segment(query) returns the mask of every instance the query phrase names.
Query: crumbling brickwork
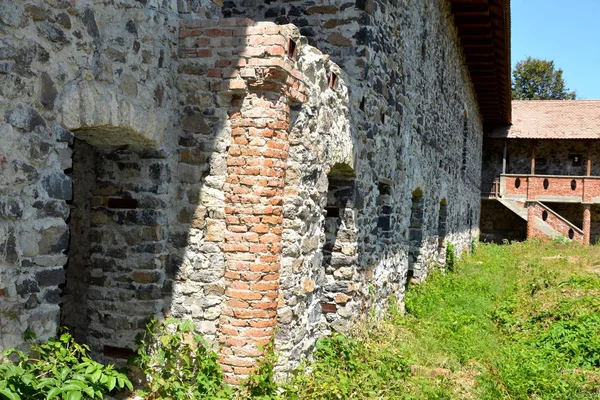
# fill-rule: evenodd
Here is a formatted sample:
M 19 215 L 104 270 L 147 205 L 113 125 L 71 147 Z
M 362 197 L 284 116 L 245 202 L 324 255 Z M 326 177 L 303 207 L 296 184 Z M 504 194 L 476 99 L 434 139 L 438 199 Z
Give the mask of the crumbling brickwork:
M 381 312 L 390 296 L 402 302 L 407 281 L 413 275 L 424 279 L 432 266 L 444 263 L 445 243 L 453 243 L 459 253 L 468 248 L 478 233 L 482 132 L 482 122 L 447 2 L 342 2 L 311 6 L 297 0 L 269 5 L 248 0 L 229 2 L 122 1 L 114 5 L 89 1 L 75 2 L 0 2 L 0 87 L 0 171 L 0 347 L 22 344 L 22 332 L 31 328 L 41 339 L 54 334 L 60 322 L 71 327 L 78 338 L 90 344 L 96 356 L 112 359 L 125 356 L 149 315 L 169 314 L 197 321 L 198 331 L 218 346 L 224 371 L 233 383 L 252 369 L 261 346 L 275 336 L 280 372 L 287 372 L 312 351 L 316 339 L 334 330 L 345 331 L 371 308 Z

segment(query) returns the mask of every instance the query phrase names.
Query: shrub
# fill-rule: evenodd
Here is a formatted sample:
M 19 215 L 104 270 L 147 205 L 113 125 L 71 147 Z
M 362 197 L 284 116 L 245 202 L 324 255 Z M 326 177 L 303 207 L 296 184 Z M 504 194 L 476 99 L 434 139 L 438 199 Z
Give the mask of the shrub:
M 85 345 L 77 344 L 69 333 L 63 329 L 62 333 L 58 339 L 51 339 L 44 343 L 31 345 L 32 355 L 27 357 L 23 352 L 13 349 L 7 349 L 2 356 L 14 359 L 0 364 L 0 398 L 11 400 L 61 399 L 74 400 L 88 398 L 103 398 L 104 394 L 126 387 L 132 390 L 132 384 L 126 376 L 118 371 L 111 365 L 105 366 L 91 359 L 88 354 L 90 349 Z
M 142 396 L 150 398 L 185 399 L 204 399 L 219 400 L 231 398 L 232 390 L 225 384 L 223 373 L 218 362 L 218 355 L 207 346 L 199 335 L 194 334 L 195 325 L 189 321 L 180 321 L 170 318 L 162 322 L 153 319 L 147 324 L 145 333 L 137 338 L 138 349 L 136 354 L 129 362 L 140 368 L 146 377 L 146 388 L 137 392 Z
M 457 259 L 456 254 L 456 250 L 453 244 L 449 243 L 448 244 L 446 248 L 446 263 L 445 267 L 447 271 L 452 272 L 455 270 L 456 260 Z
M 274 367 L 277 361 L 277 357 L 274 351 L 274 342 L 272 339 L 264 349 L 264 356 L 257 366 L 246 380 L 241 383 L 240 389 L 236 394 L 236 399 L 251 399 L 272 400 L 281 399 L 278 393 L 279 387 L 275 379 Z

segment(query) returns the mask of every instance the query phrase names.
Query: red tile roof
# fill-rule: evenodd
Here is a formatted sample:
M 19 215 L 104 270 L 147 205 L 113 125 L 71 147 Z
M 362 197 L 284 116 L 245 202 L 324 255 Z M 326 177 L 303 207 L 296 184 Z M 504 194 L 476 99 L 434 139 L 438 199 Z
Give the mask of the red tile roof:
M 494 138 L 523 139 L 600 139 L 600 100 L 558 100 L 554 101 L 531 100 L 527 101 L 512 101 L 512 125 L 496 129 L 487 134 L 487 137 Z

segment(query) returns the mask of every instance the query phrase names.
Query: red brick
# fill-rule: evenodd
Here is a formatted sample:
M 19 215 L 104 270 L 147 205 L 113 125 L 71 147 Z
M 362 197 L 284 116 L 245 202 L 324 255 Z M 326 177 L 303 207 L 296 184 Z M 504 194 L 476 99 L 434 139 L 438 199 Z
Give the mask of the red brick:
M 235 299 L 250 300 L 258 300 L 262 299 L 262 295 L 260 293 L 251 291 L 244 290 L 240 290 L 228 289 L 225 294 L 225 295 Z
M 249 246 L 242 244 L 229 244 L 229 243 L 223 245 L 223 251 L 228 252 L 232 252 L 236 251 L 245 252 L 249 250 Z
M 269 234 L 264 234 L 259 238 L 260 243 L 276 243 L 281 242 L 281 238 L 279 235 Z
M 201 49 L 197 51 L 197 56 L 200 58 L 209 58 L 213 56 L 212 50 L 206 49 Z

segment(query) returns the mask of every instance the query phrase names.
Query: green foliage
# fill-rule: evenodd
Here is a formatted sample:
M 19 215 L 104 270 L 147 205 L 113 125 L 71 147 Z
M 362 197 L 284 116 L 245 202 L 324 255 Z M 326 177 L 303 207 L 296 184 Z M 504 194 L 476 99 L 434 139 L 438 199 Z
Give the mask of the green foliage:
M 171 318 L 161 322 L 153 319 L 147 324 L 145 333 L 137 338 L 138 349 L 136 354 L 129 362 L 140 368 L 146 377 L 146 388 L 138 392 L 142 396 L 153 398 L 170 399 L 201 399 L 222 400 L 230 398 L 232 391 L 225 383 L 223 373 L 218 363 L 218 355 L 207 346 L 199 335 L 194 334 L 195 325 L 189 321 L 180 321 Z
M 292 399 L 351 399 L 388 398 L 393 394 L 397 394 L 410 369 L 406 360 L 402 355 L 400 349 L 384 342 L 378 346 L 373 343 L 366 344 L 364 339 L 358 340 L 335 332 L 332 336 L 318 340 L 314 353 L 314 363 L 302 365 L 286 387 L 285 398 Z
M 273 400 L 280 399 L 278 393 L 279 387 L 275 380 L 274 367 L 277 361 L 277 357 L 274 351 L 274 342 L 272 339 L 267 346 L 263 349 L 264 355 L 256 368 L 245 381 L 242 382 L 239 392 L 235 394 L 237 399 L 250 399 Z
M 63 331 L 58 339 L 51 339 L 44 343 L 31 345 L 32 355 L 28 356 L 18 350 L 10 349 L 4 352 L 3 356 L 14 360 L 0 363 L 0 398 L 9 400 L 30 399 L 58 399 L 69 400 L 101 398 L 106 394 L 116 389 L 127 388 L 132 391 L 132 385 L 127 376 L 119 372 L 111 365 L 105 366 L 92 360 L 89 356 L 89 348 L 84 345 L 77 344 L 67 331 Z
M 448 243 L 446 247 L 446 262 L 445 269 L 450 272 L 454 271 L 457 258 L 456 255 L 456 250 L 453 244 L 449 243 Z
M 560 69 L 555 69 L 554 61 L 535 59 L 530 57 L 517 63 L 513 71 L 512 96 L 512 100 L 573 100 L 577 97 L 575 92 L 569 92 L 565 85 L 562 75 L 563 71 Z
M 599 266 L 600 249 L 555 243 L 528 242 L 502 246 L 483 244 L 473 256 L 458 260 L 454 274 L 432 274 L 424 284 L 410 289 L 405 298 L 407 316 L 394 319 L 396 324 L 410 340 L 410 346 L 404 346 L 404 356 L 416 365 L 450 369 L 449 377 L 442 379 L 426 379 L 410 376 L 402 387 L 411 393 L 411 398 L 466 398 L 495 399 L 597 399 L 600 381 L 600 300 L 596 295 L 600 290 Z M 464 378 L 466 374 L 472 383 L 465 391 Z

